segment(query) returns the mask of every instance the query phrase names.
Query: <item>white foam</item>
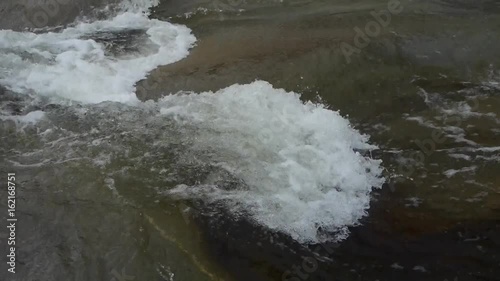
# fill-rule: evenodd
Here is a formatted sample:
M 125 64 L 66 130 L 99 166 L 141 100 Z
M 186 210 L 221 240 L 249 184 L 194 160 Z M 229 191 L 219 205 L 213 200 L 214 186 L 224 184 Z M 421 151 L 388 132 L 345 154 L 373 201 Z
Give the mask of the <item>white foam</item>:
M 475 150 L 486 152 L 493 152 L 500 151 L 500 146 L 495 146 L 497 147 L 484 147 L 478 148 Z
M 477 170 L 477 166 L 472 166 L 470 167 L 464 167 L 460 169 L 452 169 L 446 170 L 443 174 L 450 178 L 454 176 L 459 173 L 462 173 L 473 172 Z
M 161 108 L 161 118 L 175 118 L 179 124 L 196 128 L 191 151 L 195 157 L 205 157 L 204 162 L 224 170 L 245 184 L 240 188 L 226 190 L 209 181 L 196 186 L 180 186 L 170 193 L 186 197 L 199 197 L 223 203 L 235 213 L 248 213 L 256 223 L 287 234 L 301 242 L 312 243 L 346 238 L 348 226 L 356 225 L 369 206 L 371 190 L 382 186 L 380 161 L 367 158 L 355 151 L 377 148 L 367 143 L 368 137 L 351 128 L 349 122 L 337 113 L 317 104 L 301 102 L 299 95 L 274 88 L 268 83 L 260 81 L 245 85 L 235 85 L 214 93 L 210 92 L 170 95 L 152 106 Z M 148 72 L 160 65 L 172 63 L 185 57 L 196 40 L 187 27 L 149 19 L 145 7 L 156 2 L 152 0 L 127 0 L 122 13 L 108 20 L 76 24 L 57 33 L 50 32 L 41 34 L 0 30 L 0 83 L 17 92 L 58 98 L 61 102 L 72 101 L 87 103 L 115 101 L 140 105 L 135 94 L 135 83 L 146 76 Z M 120 33 L 132 30 L 143 30 L 147 35 L 139 45 L 146 48 L 123 56 L 107 52 L 105 45 L 95 38 L 101 33 Z M 106 165 L 107 157 L 96 158 L 96 165 Z M 320 236 L 325 232 L 336 232 L 336 236 Z M 35 115 L 26 120 L 36 120 Z
M 457 159 L 463 159 L 469 161 L 471 160 L 471 157 L 469 155 L 457 153 L 453 153 L 448 155 L 451 157 Z
M 395 263 L 391 265 L 391 268 L 399 270 L 403 270 L 405 268 L 397 263 Z
M 0 30 L 0 83 L 17 92 L 28 93 L 35 92 L 39 95 L 58 97 L 69 100 L 87 103 L 98 103 L 104 101 L 137 102 L 134 83 L 146 77 L 147 73 L 158 66 L 175 62 L 187 56 L 195 40 L 189 28 L 153 19 L 149 19 L 144 12 L 144 6 L 138 5 L 137 11 L 132 12 L 128 11 L 108 20 L 97 21 L 90 23 L 79 23 L 58 33 L 50 32 L 41 34 Z M 126 57 L 117 57 L 106 51 L 104 43 L 100 43 L 92 38 L 96 33 L 108 32 L 109 33 L 126 32 L 132 30 L 143 30 L 147 35 L 141 45 L 152 45 L 156 47 L 131 54 Z M 141 3 L 136 1 L 128 1 L 132 3 Z M 144 0 L 145 3 L 155 3 Z
M 424 273 L 428 271 L 424 268 L 426 267 L 420 266 L 414 266 L 413 269 L 415 271 L 419 271 Z
M 367 137 L 352 129 L 348 121 L 335 112 L 313 103 L 302 103 L 297 94 L 274 88 L 267 82 L 258 81 L 248 85 L 234 85 L 215 93 L 209 92 L 198 94 L 180 94 L 168 96 L 159 102 L 162 114 L 175 118 L 181 123 L 196 127 L 198 132 L 193 149 L 198 157 L 208 150 L 213 152 L 210 156 L 211 163 L 228 171 L 246 184 L 245 190 L 224 190 L 209 183 L 196 186 L 180 186 L 169 193 L 183 197 L 208 198 L 212 201 L 223 200 L 233 213 L 248 212 L 255 221 L 270 228 L 288 234 L 298 241 L 315 243 L 326 240 L 346 238 L 347 226 L 355 225 L 366 213 L 370 199 L 369 194 L 373 187 L 378 188 L 382 185 L 380 161 L 366 158 L 353 150 L 374 149 L 375 146 L 367 144 Z M 319 237 L 318 228 L 341 233 L 335 237 Z
M 121 11 L 133 12 L 136 13 L 145 13 L 143 14 L 149 15 L 149 9 L 159 4 L 160 0 L 123 0 L 119 3 L 119 7 Z
M 4 116 L 0 115 L 0 120 L 11 120 L 24 126 L 28 125 L 32 125 L 37 123 L 45 117 L 45 112 L 41 111 L 32 111 L 25 115 L 19 115 L 21 116 L 14 115 Z

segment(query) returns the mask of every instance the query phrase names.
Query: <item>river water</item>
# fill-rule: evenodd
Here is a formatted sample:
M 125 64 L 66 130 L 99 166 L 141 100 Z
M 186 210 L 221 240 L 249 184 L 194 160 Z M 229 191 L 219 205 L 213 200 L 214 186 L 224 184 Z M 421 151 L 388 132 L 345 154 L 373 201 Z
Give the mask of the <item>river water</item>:
M 0 148 L 2 173 L 16 172 L 18 196 L 17 274 L 7 272 L 2 254 L 1 280 L 473 280 L 499 280 L 500 269 L 500 48 L 500 4 L 494 1 L 332 1 L 312 0 L 156 1 L 152 0 L 82 1 L 4 1 L 0 6 Z M 0 206 L 7 211 L 7 199 Z

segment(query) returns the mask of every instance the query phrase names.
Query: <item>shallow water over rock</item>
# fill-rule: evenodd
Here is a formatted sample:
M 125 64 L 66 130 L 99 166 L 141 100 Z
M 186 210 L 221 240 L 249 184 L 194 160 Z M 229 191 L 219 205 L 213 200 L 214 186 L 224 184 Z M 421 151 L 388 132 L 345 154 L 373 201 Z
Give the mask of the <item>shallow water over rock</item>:
M 357 42 L 357 27 L 366 33 L 367 24 L 377 21 L 371 13 L 388 9 L 386 1 L 163 1 L 153 9 L 150 17 L 189 26 L 198 40 L 186 58 L 155 69 L 137 85 L 136 96 L 145 102 L 135 105 L 106 102 L 96 104 L 60 103 L 31 91 L 29 97 L 1 88 L 1 171 L 17 172 L 20 194 L 19 267 L 18 280 L 110 280 L 124 274 L 138 280 L 497 280 L 500 266 L 500 176 L 500 127 L 499 18 L 497 2 L 401 1 L 402 12 L 391 15 L 389 23 L 362 48 Z M 245 85 L 223 101 L 212 97 L 229 94 L 219 90 L 234 84 L 246 84 L 258 80 L 268 81 L 273 87 L 302 94 L 300 100 L 318 102 L 331 110 L 337 110 L 354 128 L 367 135 L 378 148 L 367 151 L 359 150 L 363 157 L 383 160 L 385 186 L 371 191 L 369 215 L 348 226 L 349 236 L 340 242 L 302 243 L 278 228 L 271 228 L 252 217 L 252 210 L 270 206 L 259 189 L 249 209 L 230 192 L 248 192 L 255 173 L 267 169 L 246 160 L 280 161 L 274 153 L 289 144 L 285 136 L 314 147 L 308 136 L 320 137 L 322 130 L 300 131 L 293 121 L 279 135 L 276 130 L 245 136 L 273 122 L 273 116 L 288 116 L 287 108 L 302 108 L 295 99 L 282 108 L 271 100 L 282 93 L 273 89 L 258 99 L 263 111 L 246 112 L 255 106 L 237 94 L 259 92 Z M 120 61 L 139 54 L 147 56 L 157 51 L 142 29 L 91 33 L 81 38 L 103 44 L 106 55 Z M 48 24 L 54 26 L 69 24 L 79 15 L 98 18 L 103 15 L 85 9 L 109 3 L 81 1 L 66 5 Z M 171 196 L 170 190 L 180 187 L 208 188 L 196 196 Z M 0 27 L 21 30 L 24 26 L 15 20 L 15 12 L 10 20 L 3 16 Z M 318 226 L 320 235 L 335 235 Z M 360 49 L 346 55 L 345 46 Z M 161 98 L 182 91 L 178 98 Z M 296 192 L 301 200 L 311 193 Z M 301 111 L 303 118 L 320 121 Z M 182 108 L 197 109 L 183 113 Z M 339 168 L 348 164 L 338 161 Z

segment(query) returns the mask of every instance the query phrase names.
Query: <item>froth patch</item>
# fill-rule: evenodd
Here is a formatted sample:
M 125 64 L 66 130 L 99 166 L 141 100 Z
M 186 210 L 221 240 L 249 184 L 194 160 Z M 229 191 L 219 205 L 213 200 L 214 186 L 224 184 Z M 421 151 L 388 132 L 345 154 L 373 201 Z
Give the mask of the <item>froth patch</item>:
M 190 49 L 196 40 L 189 28 L 152 19 L 141 13 L 124 12 L 114 18 L 90 23 L 80 23 L 56 33 L 51 32 L 40 34 L 4 30 L 0 32 L 0 83 L 13 91 L 60 98 L 67 100 L 88 103 L 97 103 L 105 101 L 115 101 L 129 103 L 138 102 L 135 92 L 135 83 L 146 77 L 147 73 L 159 66 L 175 62 L 187 56 Z M 105 44 L 91 38 L 93 34 L 111 33 L 116 32 L 122 36 L 129 30 L 135 32 L 142 30 L 147 35 L 141 45 L 155 45 L 151 50 L 144 50 L 126 56 L 114 55 L 107 52 Z M 118 41 L 111 44 L 120 44 Z
M 183 198 L 201 198 L 210 202 L 221 202 L 235 214 L 242 213 L 249 214 L 252 220 L 271 229 L 285 233 L 302 243 L 315 243 L 327 240 L 338 240 L 347 237 L 347 227 L 356 225 L 369 207 L 371 189 L 382 187 L 380 161 L 367 158 L 355 151 L 377 148 L 367 143 L 368 137 L 359 133 L 337 112 L 329 110 L 322 105 L 309 102 L 303 103 L 297 94 L 274 88 L 268 82 L 258 81 L 248 85 L 234 85 L 214 93 L 210 92 L 170 95 L 160 100 L 161 114 L 174 118 L 180 123 L 195 126 L 197 131 L 192 149 L 194 154 L 205 162 L 223 169 L 244 182 L 241 186 L 233 188 L 223 188 L 216 184 L 205 183 L 195 186 L 181 185 L 168 193 Z
M 0 115 L 0 120 L 11 120 L 17 123 L 19 123 L 23 125 L 32 125 L 37 123 L 42 120 L 45 116 L 45 112 L 41 111 L 33 111 L 31 112 L 30 112 L 25 115 L 18 115 L 20 116 L 14 115 L 4 116 Z

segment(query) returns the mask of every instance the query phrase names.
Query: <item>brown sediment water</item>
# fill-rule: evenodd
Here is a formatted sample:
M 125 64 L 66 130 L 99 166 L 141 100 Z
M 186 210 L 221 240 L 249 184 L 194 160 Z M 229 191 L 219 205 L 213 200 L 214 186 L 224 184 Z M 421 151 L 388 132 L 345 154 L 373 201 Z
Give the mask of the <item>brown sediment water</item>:
M 161 1 L 150 17 L 188 26 L 198 40 L 185 59 L 157 68 L 137 84 L 137 96 L 145 104 L 137 108 L 116 104 L 66 106 L 48 102 L 38 104 L 1 88 L 2 112 L 17 115 L 36 110 L 47 112 L 47 121 L 18 133 L 15 121 L 2 119 L 1 170 L 18 170 L 23 227 L 20 231 L 20 280 L 113 280 L 118 272 L 141 280 L 498 280 L 500 264 L 500 90 L 499 55 L 500 9 L 496 1 L 401 1 L 402 12 L 390 15 L 390 21 L 364 46 L 356 45 L 358 28 L 366 33 L 366 25 L 378 22 L 373 13 L 387 10 L 390 1 Z M 235 214 L 223 204 L 206 198 L 178 199 L 168 195 L 168 190 L 179 185 L 192 186 L 217 183 L 226 188 L 245 188 L 229 172 L 205 160 L 218 152 L 191 153 L 189 149 L 204 132 L 194 125 L 157 117 L 158 106 L 145 102 L 181 92 L 214 92 L 234 84 L 247 84 L 257 80 L 267 81 L 275 87 L 299 93 L 303 101 L 319 102 L 337 111 L 379 148 L 365 154 L 383 161 L 385 185 L 371 193 L 371 208 L 359 224 L 349 227 L 350 237 L 340 242 L 300 243 L 282 232 L 270 229 L 244 214 Z M 102 1 L 80 1 L 62 6 L 61 11 L 45 25 L 54 26 L 69 24 L 79 15 L 96 16 L 91 9 L 109 4 Z M 84 38 L 110 44 L 109 52 L 130 51 L 120 43 L 130 43 L 137 52 L 133 41 L 144 35 L 141 30 L 127 30 L 119 34 L 90 34 Z M 0 9 L 13 14 L 0 20 L 1 28 L 23 30 L 20 14 L 31 16 L 40 5 L 24 11 L 7 1 Z M 341 46 L 360 49 L 348 55 Z
M 368 133 L 381 148 L 376 154 L 383 159 L 388 175 L 388 184 L 383 191 L 375 193 L 370 214 L 333 253 L 291 246 L 282 252 L 266 244 L 268 237 L 257 238 L 237 228 L 252 227 L 240 222 L 236 227 L 230 223 L 215 227 L 213 223 L 205 225 L 213 253 L 229 267 L 239 280 L 255 280 L 256 276 L 247 277 L 247 270 L 256 270 L 271 280 L 463 280 L 495 279 L 499 260 L 495 250 L 498 246 L 500 201 L 498 152 L 487 162 L 468 163 L 451 152 L 465 150 L 464 144 L 451 135 L 438 142 L 433 140 L 434 131 L 442 131 L 443 125 L 433 125 L 431 121 L 459 115 L 454 124 L 465 131 L 464 136 L 480 146 L 499 147 L 498 116 L 500 110 L 495 75 L 498 62 L 497 40 L 492 35 L 497 32 L 498 14 L 496 10 L 468 9 L 466 3 L 447 4 L 436 2 L 402 2 L 404 12 L 392 16 L 390 24 L 358 54 L 353 54 L 351 63 L 347 63 L 340 47 L 342 42 L 354 44 L 355 26 L 363 28 L 372 19 L 370 12 L 383 10 L 385 2 L 366 1 L 348 4 L 317 1 L 309 4 L 260 8 L 242 6 L 244 11 L 217 15 L 209 11 L 198 11 L 187 19 L 170 15 L 161 9 L 154 15 L 160 18 L 165 14 L 173 21 L 190 26 L 199 40 L 188 59 L 154 70 L 146 82 L 155 86 L 140 98 L 148 99 L 179 91 L 213 91 L 229 85 L 263 79 L 278 87 L 301 93 L 304 99 L 320 99 L 347 116 L 363 133 Z M 306 255 L 319 256 L 320 268 L 303 276 L 281 274 L 301 263 Z M 475 104 L 476 118 L 463 117 L 461 109 L 447 115 L 442 113 L 450 102 Z M 249 250 L 248 240 L 258 239 L 258 250 Z M 472 170 L 461 175 L 460 168 L 474 166 Z M 474 154 L 466 159 L 480 159 L 482 153 Z M 227 236 L 234 236 L 232 243 L 226 243 Z M 427 95 L 434 95 L 436 99 L 429 101 Z

